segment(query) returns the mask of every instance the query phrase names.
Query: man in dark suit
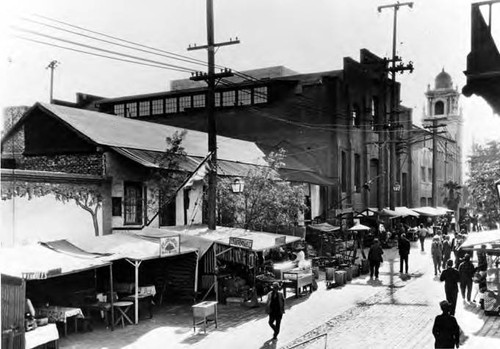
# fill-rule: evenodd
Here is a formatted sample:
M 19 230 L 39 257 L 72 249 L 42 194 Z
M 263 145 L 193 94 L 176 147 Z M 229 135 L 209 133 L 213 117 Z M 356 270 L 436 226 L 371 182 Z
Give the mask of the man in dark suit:
M 403 262 L 405 265 L 405 273 L 408 274 L 408 258 L 410 251 L 410 241 L 406 238 L 406 234 L 402 233 L 400 236 L 398 243 L 398 246 L 400 258 L 400 273 L 403 273 Z

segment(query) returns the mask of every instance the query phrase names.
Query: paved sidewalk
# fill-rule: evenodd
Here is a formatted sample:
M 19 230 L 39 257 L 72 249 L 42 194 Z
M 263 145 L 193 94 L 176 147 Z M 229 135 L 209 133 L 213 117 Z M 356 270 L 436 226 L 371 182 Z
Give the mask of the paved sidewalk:
M 410 256 L 410 278 L 400 278 L 397 249 L 384 250 L 385 254 L 379 282 L 370 281 L 367 275 L 362 275 L 343 287 L 327 290 L 325 282 L 320 280 L 318 290 L 310 295 L 297 299 L 292 296 L 287 299 L 287 304 L 278 341 L 271 341 L 272 332 L 268 325 L 263 306 L 253 309 L 246 309 L 236 304 L 219 306 L 219 325 L 217 330 L 212 326 L 204 333 L 198 329 L 194 332 L 192 326 L 191 310 L 189 306 L 169 306 L 159 309 L 151 320 L 142 320 L 138 325 L 128 326 L 111 331 L 102 329 L 87 333 L 72 334 L 60 341 L 60 348 L 132 348 L 232 348 L 245 349 L 286 348 L 316 334 L 328 332 L 328 348 L 411 348 L 434 347 L 430 329 L 434 318 L 439 312 L 438 302 L 444 298 L 443 284 L 433 280 L 431 259 L 428 252 L 421 253 L 414 242 Z M 499 341 L 500 318 L 492 317 L 485 322 L 482 313 L 469 311 L 459 305 L 457 312 L 458 320 L 470 338 L 467 344 L 485 343 L 492 339 Z M 324 348 L 324 342 L 317 341 L 306 346 L 313 348 Z
M 434 348 L 434 339 L 431 331 L 435 316 L 441 313 L 438 302 L 444 299 L 444 285 L 433 274 L 433 267 L 428 252 L 423 253 L 414 248 L 410 256 L 410 262 L 418 269 L 410 275 L 413 280 L 404 287 L 400 287 L 402 282 L 395 282 L 394 286 L 387 288 L 385 294 L 381 293 L 369 298 L 363 303 L 334 318 L 313 331 L 284 347 L 289 348 L 294 344 L 322 333 L 327 333 L 327 337 L 322 337 L 299 348 Z M 459 294 L 459 302 L 457 306 L 456 317 L 459 324 L 468 338 L 462 347 L 469 348 L 500 348 L 500 317 L 494 316 L 486 316 L 482 310 L 474 305 L 470 305 L 463 303 Z M 393 262 L 399 267 L 399 258 L 395 258 Z

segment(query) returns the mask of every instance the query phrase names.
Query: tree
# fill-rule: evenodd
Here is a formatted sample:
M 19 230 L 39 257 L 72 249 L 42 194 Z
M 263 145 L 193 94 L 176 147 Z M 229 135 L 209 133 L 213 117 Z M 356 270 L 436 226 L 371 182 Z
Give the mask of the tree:
M 450 180 L 443 185 L 443 190 L 447 192 L 444 198 L 443 203 L 447 208 L 451 210 L 456 211 L 458 210 L 458 206 L 461 200 L 462 195 L 461 191 L 462 187 L 456 182 L 454 182 Z
M 175 199 L 175 195 L 179 187 L 186 177 L 185 171 L 182 171 L 181 166 L 186 160 L 186 153 L 182 144 L 187 131 L 176 132 L 171 136 L 166 137 L 166 150 L 155 159 L 155 163 L 158 164 L 158 168 L 152 171 L 148 181 L 152 185 L 149 185 L 151 195 L 148 197 L 147 206 L 148 210 L 156 210 L 155 214 L 160 211 L 162 206 Z
M 100 185 L 80 185 L 68 183 L 56 183 L 16 181 L 14 186 L 12 182 L 8 182 L 2 181 L 2 200 L 8 200 L 17 197 L 27 197 L 29 201 L 35 197 L 40 197 L 52 194 L 57 201 L 64 203 L 74 201 L 77 206 L 85 210 L 91 215 L 93 223 L 95 236 L 99 236 L 98 213 L 102 205 L 102 195 Z
M 469 195 L 467 201 L 470 207 L 480 215 L 483 223 L 492 229 L 496 228 L 496 223 L 500 221 L 500 201 L 496 192 L 494 183 L 500 178 L 500 142 L 492 141 L 483 146 L 477 144 L 473 150 L 473 155 L 469 158 L 470 168 L 469 178 L 467 184 Z
M 279 176 L 278 171 L 284 165 L 283 160 L 286 154 L 283 149 L 266 157 L 266 162 L 270 165 L 256 167 L 247 174 L 244 180 L 244 188 L 242 193 L 232 193 L 231 188 L 232 179 L 226 178 L 221 179 L 218 183 L 217 203 L 219 224 L 230 226 L 238 226 L 246 229 L 271 231 L 280 227 L 293 225 L 297 223 L 300 214 L 306 210 L 305 199 L 305 193 L 302 185 L 295 185 L 282 180 Z

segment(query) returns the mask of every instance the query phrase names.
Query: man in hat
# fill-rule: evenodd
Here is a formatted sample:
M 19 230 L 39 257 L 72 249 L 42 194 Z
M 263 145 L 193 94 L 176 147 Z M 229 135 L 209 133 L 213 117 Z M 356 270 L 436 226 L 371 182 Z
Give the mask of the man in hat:
M 398 243 L 398 246 L 400 258 L 400 273 L 403 273 L 403 264 L 405 264 L 405 273 L 408 274 L 408 256 L 410 252 L 410 246 L 411 248 L 410 242 L 406 237 L 406 233 L 402 233 L 400 236 Z
M 272 291 L 267 294 L 266 312 L 269 316 L 269 326 L 274 330 L 273 336 L 273 340 L 276 340 L 280 330 L 280 326 L 283 314 L 285 313 L 285 299 L 283 294 L 279 290 L 279 283 L 275 282 L 272 285 Z
M 460 277 L 460 288 L 462 297 L 464 301 L 471 302 L 471 294 L 472 290 L 473 278 L 476 269 L 474 265 L 470 260 L 470 254 L 465 254 L 463 262 L 459 266 L 458 270 Z
M 449 302 L 451 307 L 450 312 L 451 316 L 455 314 L 456 304 L 458 293 L 458 283 L 460 279 L 459 272 L 452 266 L 454 265 L 453 260 L 448 260 L 447 264 L 447 268 L 441 273 L 440 280 L 445 282 L 445 292 L 447 301 Z
M 454 316 L 450 314 L 451 309 L 451 305 L 448 301 L 444 300 L 439 303 L 443 314 L 436 316 L 432 330 L 432 332 L 435 338 L 435 348 L 452 348 L 459 347 L 460 333 L 460 328 Z

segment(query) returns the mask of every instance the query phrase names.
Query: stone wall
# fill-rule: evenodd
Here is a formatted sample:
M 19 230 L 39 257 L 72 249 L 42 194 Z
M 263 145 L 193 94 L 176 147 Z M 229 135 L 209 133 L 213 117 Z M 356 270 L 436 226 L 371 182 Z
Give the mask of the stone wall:
M 103 175 L 103 158 L 102 154 L 73 154 L 71 155 L 36 156 L 24 156 L 18 164 L 18 169 L 30 170 L 47 171 L 95 175 Z

